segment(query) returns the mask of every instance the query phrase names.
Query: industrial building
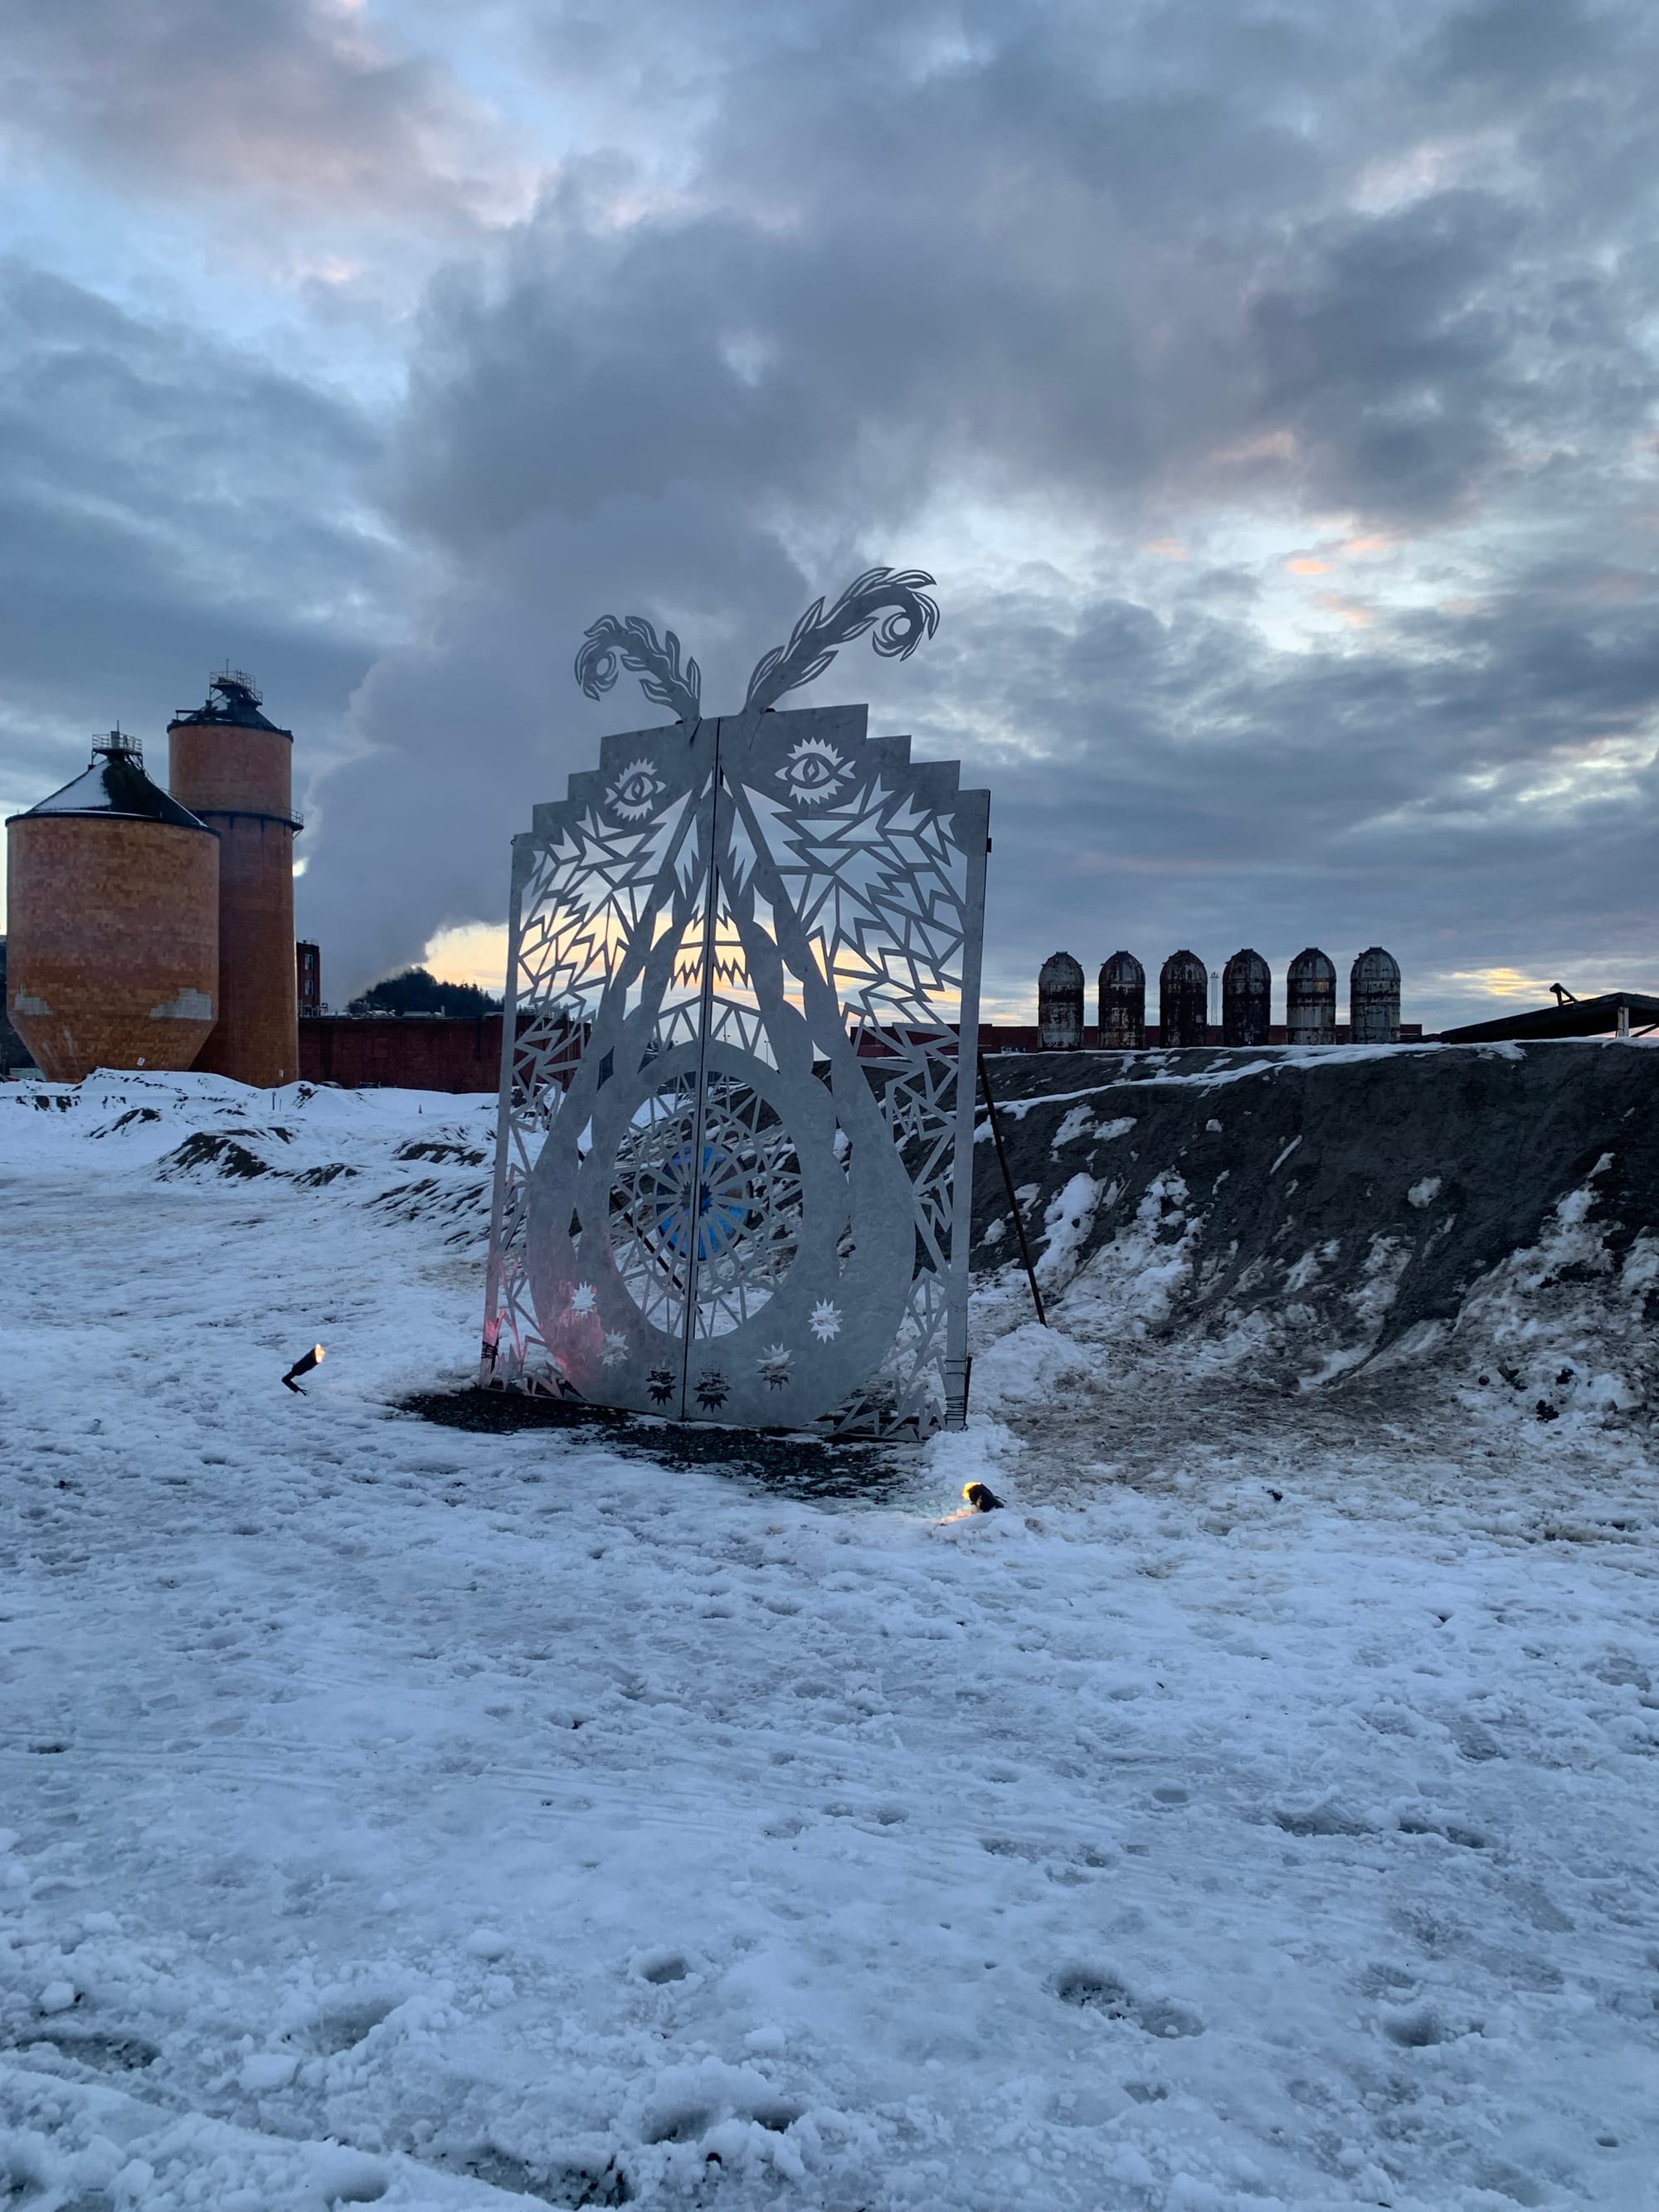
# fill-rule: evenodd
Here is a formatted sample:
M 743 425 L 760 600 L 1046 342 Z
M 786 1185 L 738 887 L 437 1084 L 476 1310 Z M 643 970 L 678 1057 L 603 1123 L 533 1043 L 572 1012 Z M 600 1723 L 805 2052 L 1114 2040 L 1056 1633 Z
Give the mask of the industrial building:
M 292 809 L 292 733 L 264 716 L 260 695 L 247 674 L 228 670 L 212 678 L 204 705 L 177 712 L 168 727 L 170 793 L 219 836 L 219 1001 L 215 1027 L 193 1065 L 252 1085 L 269 1088 L 297 1079 L 299 1073 L 294 927 L 294 841 L 301 826 Z
M 1207 1042 L 1208 977 L 1204 963 L 1194 953 L 1184 949 L 1170 956 L 1160 970 L 1158 1033 L 1161 1044 L 1175 1047 L 1192 1047 Z
M 9 1018 L 40 1071 L 51 1079 L 74 1083 L 100 1066 L 173 1071 L 195 1066 L 266 1088 L 296 1080 L 300 1073 L 293 909 L 292 734 L 265 719 L 252 678 L 228 669 L 211 678 L 204 706 L 177 714 L 169 726 L 169 787 L 164 790 L 147 774 L 138 741 L 118 729 L 95 741 L 87 770 L 8 824 L 9 883 L 6 1000 Z
M 150 781 L 136 740 L 117 729 L 95 741 L 86 771 L 7 825 L 9 895 L 7 987 L 9 1018 L 36 1063 L 48 1077 L 75 1081 L 97 1066 L 176 1070 L 191 1066 L 215 1024 L 219 985 L 219 845 L 205 824 Z
M 1102 966 L 1098 978 L 1098 1040 L 1101 1048 L 1138 1050 L 1146 1048 L 1146 975 L 1140 962 L 1127 951 L 1118 951 Z
M 1066 1050 L 1082 1048 L 1085 976 L 1081 964 L 1069 953 L 1059 951 L 1042 963 L 1038 980 L 1038 1025 L 1042 1050 Z
M 1222 1002 L 1224 1036 L 1230 1044 L 1255 1045 L 1268 1043 L 1271 1031 L 1271 974 L 1266 960 L 1252 949 L 1245 948 L 1234 954 L 1227 962 L 1222 975 Z
M 1515 1012 L 1493 1019 L 1443 1031 L 1443 1042 L 1482 1042 L 1584 1038 L 1608 1035 L 1622 1037 L 1646 1037 L 1659 1030 L 1659 996 L 1617 990 L 1580 1000 L 1559 983 L 1551 987 L 1557 1002 L 1551 1007 Z
M 1286 975 L 1286 1042 L 1300 1045 L 1324 1045 L 1336 1041 L 1336 970 L 1334 963 L 1319 948 L 1308 947 L 1291 962 Z
M 1374 945 L 1358 956 L 1350 969 L 1349 1022 L 1338 1024 L 1336 966 L 1321 949 L 1309 946 L 1287 966 L 1285 1022 L 1277 1025 L 1272 1019 L 1272 975 L 1267 962 L 1252 948 L 1242 948 L 1213 976 L 1199 956 L 1186 948 L 1170 955 L 1158 973 L 1158 1021 L 1146 1022 L 1146 971 L 1133 953 L 1120 949 L 1105 960 L 1097 974 L 1097 1024 L 1085 1025 L 1085 980 L 1082 964 L 1066 951 L 1052 954 L 1039 971 L 1036 1030 L 1000 1029 L 981 1039 L 982 1049 L 1139 1049 L 1224 1045 L 1388 1043 L 1422 1039 L 1421 1025 L 1401 1021 L 1401 970 L 1388 951 Z
M 295 944 L 295 974 L 297 1009 L 301 1018 L 322 1014 L 320 948 L 314 941 L 301 940 Z

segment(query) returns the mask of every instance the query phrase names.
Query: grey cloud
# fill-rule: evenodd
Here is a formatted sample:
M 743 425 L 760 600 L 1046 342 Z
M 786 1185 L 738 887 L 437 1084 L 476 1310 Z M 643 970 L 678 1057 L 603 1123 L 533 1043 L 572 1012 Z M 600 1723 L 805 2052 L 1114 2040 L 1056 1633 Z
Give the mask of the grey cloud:
M 9 796 L 33 797 L 75 766 L 87 732 L 117 720 L 155 742 L 171 709 L 198 695 L 210 665 L 229 656 L 267 678 L 278 714 L 342 741 L 348 696 L 390 633 L 402 562 L 371 533 L 351 484 L 376 450 L 372 429 L 351 408 L 213 340 L 125 312 L 63 281 L 15 262 L 0 267 L 0 638 L 4 657 Z
M 17 137 L 60 159 L 70 147 L 86 168 L 186 187 L 254 188 L 263 199 L 337 214 L 352 203 L 431 218 L 464 210 L 475 186 L 458 161 L 467 130 L 480 122 L 452 79 L 428 58 L 386 51 L 366 18 L 318 0 L 9 0 L 0 94 Z
M 620 116 L 610 153 L 555 161 L 532 216 L 457 258 L 410 332 L 409 395 L 376 458 L 318 422 L 290 434 L 315 458 L 314 493 L 269 507 L 279 574 L 313 528 L 325 577 L 349 571 L 337 489 L 367 474 L 391 529 L 423 554 L 413 643 L 381 653 L 355 706 L 363 756 L 325 774 L 303 908 L 341 984 L 416 955 L 435 927 L 502 911 L 508 831 L 634 708 L 582 702 L 568 673 L 580 629 L 600 611 L 641 611 L 681 629 L 719 705 L 809 599 L 871 558 L 924 563 L 939 574 L 947 623 L 936 646 L 897 672 L 845 656 L 821 692 L 874 700 L 878 720 L 991 776 L 997 814 L 992 969 L 1013 990 L 1061 939 L 1091 961 L 1124 939 L 1143 951 L 1390 941 L 1413 971 L 1481 963 L 1444 945 L 1644 943 L 1637 834 L 1651 818 L 1652 774 L 1633 769 L 1597 800 L 1575 748 L 1642 738 L 1659 695 L 1649 634 L 1654 560 L 1638 444 L 1652 406 L 1643 331 L 1659 274 L 1644 210 L 1656 27 L 1634 7 L 1352 9 L 1291 0 L 1266 20 L 1194 0 L 1136 8 L 726 6 L 544 9 L 515 19 L 550 94 Z M 1343 643 L 1295 651 L 1269 642 L 1268 532 L 1392 530 L 1421 588 Z M 367 161 L 427 191 L 428 82 L 356 83 L 349 70 L 321 97 L 295 95 L 295 131 L 329 130 L 362 97 Z M 998 592 L 951 533 L 966 508 L 997 513 L 1061 575 Z M 1189 537 L 1198 557 L 1141 605 L 1140 538 Z M 116 474 L 143 439 L 108 396 L 94 410 Z M 1528 799 L 1551 775 L 1576 778 L 1570 798 Z
M 1280 41 L 1210 54 L 1188 10 L 1166 9 L 1158 80 L 1126 88 L 1106 66 L 1112 40 L 1019 15 L 985 58 L 914 81 L 885 79 L 859 46 L 866 16 L 793 10 L 788 52 L 759 37 L 700 140 L 704 161 L 691 211 L 622 225 L 603 219 L 603 189 L 625 181 L 568 172 L 491 276 L 471 270 L 435 295 L 424 334 L 415 508 L 429 526 L 498 525 L 543 499 L 574 512 L 610 488 L 647 492 L 684 471 L 800 503 L 824 494 L 881 526 L 943 483 L 1098 510 L 1127 500 L 1237 493 L 1240 475 L 1215 456 L 1293 430 L 1300 459 L 1266 478 L 1316 506 L 1350 505 L 1376 520 L 1437 519 L 1478 500 L 1518 443 L 1633 419 L 1649 389 L 1646 357 L 1630 318 L 1632 266 L 1590 264 L 1583 233 L 1640 251 L 1646 234 L 1613 204 L 1585 205 L 1571 172 L 1587 138 L 1622 142 L 1637 116 L 1626 87 L 1611 87 L 1559 147 L 1539 137 L 1520 189 L 1449 188 L 1370 216 L 1351 204 L 1368 159 L 1411 152 L 1444 125 L 1436 98 L 1406 89 L 1436 41 L 1376 58 L 1355 32 L 1340 79 L 1331 39 L 1291 21 Z M 1331 112 L 1311 129 L 1278 73 L 1305 59 Z M 1536 131 L 1563 104 L 1537 96 L 1516 110 L 1516 127 Z M 1620 59 L 1638 78 L 1653 55 L 1641 44 Z
M 1455 10 L 1427 46 L 1424 72 L 1431 81 L 1465 82 L 1512 97 L 1598 80 L 1620 40 L 1619 15 L 1613 9 L 1586 7 L 1573 0 L 1479 0 L 1479 4 Z
M 1517 592 L 1498 619 L 1433 617 L 1437 635 L 1406 651 L 1272 655 L 1248 634 L 1206 621 L 1154 632 L 1117 615 L 1032 645 L 1028 610 L 980 607 L 975 630 L 1008 686 L 1007 714 L 1034 693 L 1061 742 L 1046 762 L 1000 763 L 994 778 L 994 971 L 1001 987 L 1022 994 L 1043 954 L 1062 940 L 1090 965 L 1125 939 L 1152 966 L 1177 944 L 1193 944 L 1215 965 L 1244 941 L 1267 951 L 1278 966 L 1309 940 L 1348 953 L 1379 939 L 1397 951 L 1430 1018 L 1451 1002 L 1425 981 L 1437 969 L 1594 960 L 1614 947 L 1651 963 L 1657 954 L 1647 859 L 1656 772 L 1638 768 L 1601 797 L 1543 811 L 1518 796 L 1599 733 L 1634 733 L 1651 720 L 1659 681 L 1650 609 L 1627 607 L 1592 641 L 1557 632 L 1554 583 Z M 1496 770 L 1492 789 L 1470 789 L 1468 775 Z M 1462 950 L 1447 957 L 1448 930 Z
M 1259 406 L 1264 420 L 1296 429 L 1307 444 L 1307 486 L 1316 501 L 1352 501 L 1372 521 L 1445 514 L 1485 480 L 1504 451 L 1504 412 L 1522 398 L 1521 310 L 1501 273 L 1524 228 L 1520 211 L 1486 194 L 1440 194 L 1398 214 L 1366 222 L 1346 221 L 1306 240 L 1307 273 L 1297 283 L 1266 285 L 1253 302 L 1250 319 L 1261 368 Z

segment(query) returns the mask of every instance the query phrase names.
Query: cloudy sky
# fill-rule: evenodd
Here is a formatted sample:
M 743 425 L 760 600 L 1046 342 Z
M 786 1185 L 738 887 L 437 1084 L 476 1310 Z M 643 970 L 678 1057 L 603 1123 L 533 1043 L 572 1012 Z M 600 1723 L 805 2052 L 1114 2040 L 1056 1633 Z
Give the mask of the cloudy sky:
M 1653 858 L 1659 690 L 1659 12 L 1646 0 L 1089 0 L 1089 5 L 776 0 L 0 0 L 0 804 L 27 805 L 82 765 L 88 733 L 118 719 L 150 743 L 228 657 L 293 728 L 307 828 L 300 924 L 322 941 L 329 998 L 413 958 L 499 981 L 508 836 L 611 728 L 654 719 L 621 690 L 591 706 L 569 672 L 585 625 L 607 610 L 672 623 L 702 661 L 710 710 L 739 704 L 749 668 L 812 598 L 876 561 L 932 570 L 945 617 L 937 640 L 901 665 L 853 647 L 799 703 L 857 698 L 994 793 L 988 1000 L 1018 1017 L 1048 951 L 1268 955 L 1388 945 L 1405 967 L 1407 1018 L 1474 1018 L 1495 993 L 1659 985 Z

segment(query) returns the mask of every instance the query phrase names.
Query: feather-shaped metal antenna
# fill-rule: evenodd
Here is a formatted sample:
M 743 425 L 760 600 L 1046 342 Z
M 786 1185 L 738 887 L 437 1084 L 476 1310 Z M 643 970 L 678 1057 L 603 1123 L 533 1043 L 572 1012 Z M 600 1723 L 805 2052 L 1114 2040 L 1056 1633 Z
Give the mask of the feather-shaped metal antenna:
M 938 629 L 939 608 L 924 589 L 936 580 L 923 571 L 895 571 L 884 567 L 870 569 L 854 580 L 825 614 L 823 597 L 813 603 L 797 623 L 787 644 L 767 653 L 756 666 L 749 685 L 744 712 L 761 713 L 789 691 L 811 681 L 830 665 L 837 648 L 875 627 L 874 650 L 882 657 L 906 658 Z
M 647 699 L 669 708 L 690 732 L 699 722 L 701 675 L 696 659 L 688 659 L 682 672 L 680 641 L 675 633 L 667 630 L 660 640 L 650 622 L 636 615 L 623 620 L 605 615 L 588 628 L 575 661 L 576 678 L 585 695 L 596 701 L 611 690 L 617 680 L 619 665 L 638 674 Z

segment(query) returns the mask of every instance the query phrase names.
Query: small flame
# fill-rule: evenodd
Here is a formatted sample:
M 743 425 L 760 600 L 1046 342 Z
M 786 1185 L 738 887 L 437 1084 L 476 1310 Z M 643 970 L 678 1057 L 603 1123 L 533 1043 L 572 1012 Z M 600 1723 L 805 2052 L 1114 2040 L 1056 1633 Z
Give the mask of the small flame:
M 313 1357 L 315 1361 L 321 1362 L 325 1356 L 325 1347 L 318 1343 L 313 1349 Z

